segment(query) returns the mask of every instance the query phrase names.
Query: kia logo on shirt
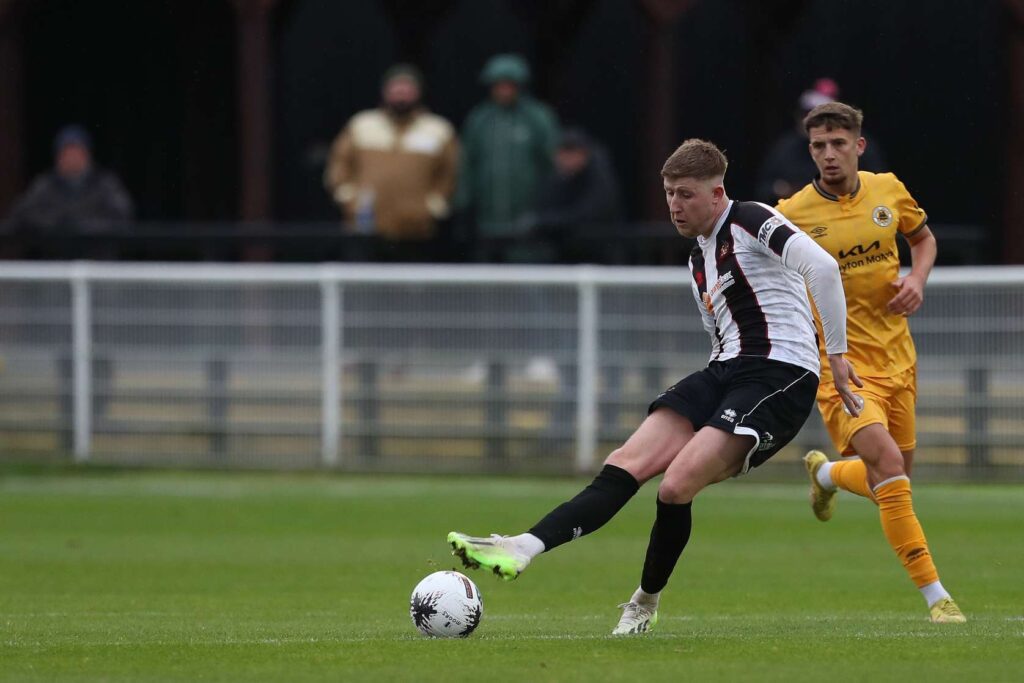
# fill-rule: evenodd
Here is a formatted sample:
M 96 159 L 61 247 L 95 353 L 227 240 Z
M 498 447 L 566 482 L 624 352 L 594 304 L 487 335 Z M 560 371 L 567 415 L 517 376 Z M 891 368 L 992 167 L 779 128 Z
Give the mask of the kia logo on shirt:
M 880 242 L 877 240 L 866 246 L 862 245 L 856 245 L 847 250 L 839 250 L 839 257 L 844 259 L 853 256 L 861 256 L 880 248 Z

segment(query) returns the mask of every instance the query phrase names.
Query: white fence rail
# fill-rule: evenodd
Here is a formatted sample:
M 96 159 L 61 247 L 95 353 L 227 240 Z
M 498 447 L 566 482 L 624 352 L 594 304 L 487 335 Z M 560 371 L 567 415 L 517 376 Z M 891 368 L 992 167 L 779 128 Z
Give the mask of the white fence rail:
M 230 467 L 319 467 L 358 470 L 589 472 L 640 421 L 649 400 L 666 386 L 705 363 L 709 346 L 687 286 L 687 271 L 663 268 L 205 264 L 49 263 L 6 262 L 0 270 L 0 456 L 26 458 L 66 454 L 81 462 Z M 911 320 L 920 353 L 919 463 L 939 464 L 954 473 L 1024 475 L 1024 268 L 937 269 L 930 282 L 924 308 Z M 816 416 L 779 460 L 793 460 L 805 446 L 826 443 Z

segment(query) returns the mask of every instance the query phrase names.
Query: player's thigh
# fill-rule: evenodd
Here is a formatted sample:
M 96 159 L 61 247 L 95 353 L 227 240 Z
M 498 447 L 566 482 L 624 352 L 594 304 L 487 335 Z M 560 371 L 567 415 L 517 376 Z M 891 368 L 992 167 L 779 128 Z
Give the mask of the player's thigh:
M 733 434 L 711 426 L 705 426 L 698 431 L 676 456 L 666 471 L 659 489 L 659 497 L 663 502 L 676 504 L 690 502 L 703 488 L 738 474 L 742 469 L 755 440 L 753 436 Z
M 638 428 L 621 447 L 612 452 L 606 460 L 606 464 L 614 465 L 629 472 L 642 484 L 665 471 L 674 458 L 694 436 L 694 427 L 689 419 L 666 407 L 660 407 L 651 412 Z
M 650 404 L 648 417 L 622 447 L 613 452 L 605 462 L 628 470 L 641 484 L 664 472 L 675 457 L 692 437 L 696 429 L 703 425 L 717 405 L 723 393 L 724 378 L 728 373 L 727 367 L 720 363 L 713 363 L 706 368 L 685 377 L 660 395 Z

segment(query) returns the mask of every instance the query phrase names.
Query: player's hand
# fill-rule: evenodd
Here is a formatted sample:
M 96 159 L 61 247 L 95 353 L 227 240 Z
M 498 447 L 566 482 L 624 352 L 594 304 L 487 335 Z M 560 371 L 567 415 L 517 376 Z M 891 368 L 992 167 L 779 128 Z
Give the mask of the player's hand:
M 890 313 L 907 316 L 911 315 L 919 309 L 923 301 L 924 282 L 920 278 L 910 275 L 900 278 L 891 284 L 896 291 L 896 295 L 888 302 L 887 307 Z
M 828 358 L 832 372 L 835 387 L 848 413 L 854 417 L 859 416 L 863 407 L 863 401 L 860 397 L 856 396 L 850 386 L 850 382 L 857 387 L 863 387 L 863 383 L 857 375 L 851 363 L 841 354 L 829 354 Z

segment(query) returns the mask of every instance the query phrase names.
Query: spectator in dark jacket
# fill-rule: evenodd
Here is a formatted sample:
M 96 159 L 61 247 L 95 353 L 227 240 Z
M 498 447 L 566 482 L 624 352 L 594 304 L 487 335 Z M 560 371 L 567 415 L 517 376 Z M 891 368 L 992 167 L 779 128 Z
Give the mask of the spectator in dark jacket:
M 587 246 L 575 243 L 583 231 L 592 234 L 598 232 L 621 219 L 620 192 L 607 150 L 579 128 L 567 128 L 562 135 L 555 153 L 555 170 L 541 188 L 535 211 L 527 216 L 533 233 L 555 244 L 565 259 L 570 248 Z
M 15 204 L 9 216 L 9 224 L 16 230 L 50 233 L 79 234 L 97 234 L 114 232 L 133 218 L 133 204 L 131 198 L 121 182 L 113 173 L 98 167 L 93 163 L 91 137 L 82 126 L 72 125 L 59 130 L 54 142 L 55 166 L 53 170 L 36 178 L 28 190 Z

